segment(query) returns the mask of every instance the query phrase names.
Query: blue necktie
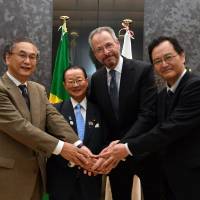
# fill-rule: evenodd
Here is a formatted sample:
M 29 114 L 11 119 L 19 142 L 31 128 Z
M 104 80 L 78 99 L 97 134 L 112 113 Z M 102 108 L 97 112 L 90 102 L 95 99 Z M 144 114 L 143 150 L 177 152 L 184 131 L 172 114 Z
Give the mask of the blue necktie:
M 109 71 L 111 78 L 109 90 L 109 92 L 112 104 L 116 117 L 118 117 L 118 90 L 116 80 L 116 73 L 115 73 L 116 71 L 115 70 L 111 70 Z
M 79 104 L 78 103 L 75 107 L 75 112 L 76 122 L 78 135 L 81 141 L 82 140 L 83 142 L 84 137 L 85 127 L 85 123 L 83 117 L 81 113 L 81 105 Z

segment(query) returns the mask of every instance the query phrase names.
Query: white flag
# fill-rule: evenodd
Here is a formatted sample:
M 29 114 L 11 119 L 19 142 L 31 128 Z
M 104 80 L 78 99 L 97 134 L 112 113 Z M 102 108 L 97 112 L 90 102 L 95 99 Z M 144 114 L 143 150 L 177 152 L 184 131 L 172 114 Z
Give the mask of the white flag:
M 131 39 L 131 33 L 130 35 L 129 30 L 127 30 L 124 36 L 124 41 L 122 49 L 122 55 L 127 58 L 130 59 L 132 59 L 132 54 Z

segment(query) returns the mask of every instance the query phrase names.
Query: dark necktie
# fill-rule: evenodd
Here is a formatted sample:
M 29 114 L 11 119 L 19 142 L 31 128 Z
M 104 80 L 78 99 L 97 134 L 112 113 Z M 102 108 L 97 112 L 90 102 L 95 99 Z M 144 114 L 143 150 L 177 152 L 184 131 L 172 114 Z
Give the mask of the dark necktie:
M 30 109 L 30 101 L 27 88 L 26 85 L 22 84 L 18 86 L 20 89 L 22 93 L 22 95 L 24 98 L 29 109 Z
M 83 142 L 85 129 L 85 124 L 84 119 L 81 113 L 81 105 L 79 104 L 78 103 L 75 107 L 75 114 L 77 129 L 78 135 L 81 141 L 82 140 Z
M 118 90 L 116 80 L 116 71 L 114 70 L 110 70 L 109 73 L 111 77 L 109 91 L 110 96 L 112 104 L 116 117 L 118 118 Z
M 170 108 L 173 100 L 174 94 L 171 90 L 169 90 L 167 91 L 166 100 L 166 118 L 169 114 Z

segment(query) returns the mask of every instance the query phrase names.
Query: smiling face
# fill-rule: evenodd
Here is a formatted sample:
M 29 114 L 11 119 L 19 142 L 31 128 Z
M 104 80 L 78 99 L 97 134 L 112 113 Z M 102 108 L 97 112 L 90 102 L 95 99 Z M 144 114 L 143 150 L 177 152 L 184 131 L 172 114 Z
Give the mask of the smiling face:
M 8 72 L 18 80 L 23 83 L 28 80 L 28 79 L 32 74 L 35 71 L 37 62 L 38 49 L 32 44 L 28 42 L 18 42 L 20 43 L 15 43 L 13 47 L 11 52 L 6 54 L 5 61 L 8 68 Z
M 64 77 L 64 86 L 65 88 L 73 99 L 74 99 L 78 102 L 81 102 L 84 98 L 86 95 L 87 90 L 88 86 L 88 80 L 85 76 L 82 70 L 80 69 L 73 69 L 73 68 L 66 71 Z
M 103 32 L 97 33 L 93 36 L 91 41 L 92 43 L 92 48 L 95 56 L 98 61 L 104 65 L 111 69 L 114 69 L 116 66 L 119 60 L 120 54 L 120 46 L 119 41 L 114 39 L 109 32 L 105 31 L 101 31 Z
M 185 55 L 183 52 L 179 54 L 176 52 L 172 44 L 168 41 L 164 41 L 158 45 L 152 50 L 152 54 L 151 55 L 155 71 L 156 71 L 158 75 L 159 75 L 165 80 L 166 80 L 169 86 L 172 86 L 181 75 L 185 68 Z

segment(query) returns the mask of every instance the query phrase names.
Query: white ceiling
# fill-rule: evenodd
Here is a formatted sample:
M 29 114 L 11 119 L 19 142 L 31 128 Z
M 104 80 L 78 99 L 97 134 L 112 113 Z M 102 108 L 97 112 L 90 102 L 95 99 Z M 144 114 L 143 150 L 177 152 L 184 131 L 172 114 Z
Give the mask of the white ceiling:
M 63 23 L 59 18 L 60 16 L 65 15 L 69 16 L 71 18 L 68 22 L 68 26 L 75 30 L 82 27 L 91 27 L 93 28 L 97 26 L 102 25 L 106 23 L 106 25 L 111 26 L 116 25 L 117 22 L 121 26 L 122 19 L 129 18 L 133 20 L 133 26 L 143 26 L 144 0 L 54 0 L 53 3 L 54 15 L 53 20 L 54 28 L 59 26 Z

